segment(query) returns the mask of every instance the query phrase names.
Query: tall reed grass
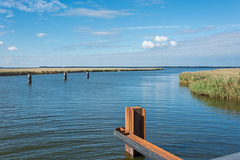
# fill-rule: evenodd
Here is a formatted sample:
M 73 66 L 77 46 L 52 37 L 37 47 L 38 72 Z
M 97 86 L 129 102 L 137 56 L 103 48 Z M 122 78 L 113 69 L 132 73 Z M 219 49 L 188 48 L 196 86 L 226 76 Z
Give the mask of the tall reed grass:
M 239 72 L 240 74 L 240 69 L 234 69 L 236 70 L 230 69 L 228 73 L 227 69 L 223 69 L 225 70 L 218 70 L 199 72 L 184 72 L 179 75 L 180 83 L 185 83 L 189 84 L 189 87 L 192 92 L 201 95 L 206 95 L 210 97 L 217 97 L 227 99 L 233 99 L 240 100 L 240 77 Z

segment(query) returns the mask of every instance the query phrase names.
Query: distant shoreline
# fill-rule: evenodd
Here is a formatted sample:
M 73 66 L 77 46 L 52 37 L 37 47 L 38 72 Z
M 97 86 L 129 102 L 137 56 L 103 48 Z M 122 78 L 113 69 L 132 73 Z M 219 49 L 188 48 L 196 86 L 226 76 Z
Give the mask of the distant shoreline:
M 160 70 L 164 70 L 161 68 L 20 68 L 16 69 L 0 68 L 0 76 L 14 76 L 21 75 L 34 74 L 32 75 L 39 74 L 50 74 L 65 73 L 69 73 L 84 72 L 88 72 L 86 71 L 93 72 L 110 72 L 129 71 L 149 71 Z
M 117 68 L 240 68 L 240 66 L 41 66 L 37 67 L 0 67 L 0 69 L 20 69 L 27 68 L 29 69 L 34 68 L 114 68 L 112 69 Z

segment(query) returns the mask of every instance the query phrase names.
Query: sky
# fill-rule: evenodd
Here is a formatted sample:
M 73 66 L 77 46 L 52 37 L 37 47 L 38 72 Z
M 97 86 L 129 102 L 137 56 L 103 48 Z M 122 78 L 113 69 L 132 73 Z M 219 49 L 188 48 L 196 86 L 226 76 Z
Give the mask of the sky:
M 180 66 L 240 66 L 240 0 L 120 0 L 0 0 L 0 67 L 28 67 L 51 66 Z

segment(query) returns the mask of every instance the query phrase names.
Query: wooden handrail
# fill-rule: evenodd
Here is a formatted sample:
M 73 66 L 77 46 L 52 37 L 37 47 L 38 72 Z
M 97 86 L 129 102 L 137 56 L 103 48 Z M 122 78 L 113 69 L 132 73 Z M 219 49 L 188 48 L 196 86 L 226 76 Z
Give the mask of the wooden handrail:
M 135 150 L 145 156 L 151 159 L 162 160 L 182 160 L 182 159 L 163 149 L 141 138 L 133 134 L 125 133 L 125 131 L 124 127 L 119 127 L 121 128 L 116 128 L 114 131 L 114 135 L 118 138 L 123 142 L 134 149 Z
M 114 135 L 125 143 L 125 151 L 128 153 L 133 157 L 140 155 L 144 155 L 152 159 L 171 160 L 182 160 L 182 159 L 151 143 L 145 140 L 145 109 L 135 106 L 137 107 L 125 107 L 125 127 L 116 128 L 114 131 Z

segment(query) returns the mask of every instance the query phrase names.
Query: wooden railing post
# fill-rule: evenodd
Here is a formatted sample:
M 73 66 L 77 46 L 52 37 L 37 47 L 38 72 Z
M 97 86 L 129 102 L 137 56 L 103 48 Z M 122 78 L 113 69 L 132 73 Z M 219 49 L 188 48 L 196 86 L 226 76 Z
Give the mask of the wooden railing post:
M 137 157 L 135 156 L 143 155 L 151 159 L 168 160 L 182 160 L 182 159 L 159 147 L 145 140 L 145 109 L 144 109 L 140 107 L 125 107 L 125 127 L 119 127 L 115 129 L 113 134 L 123 142 L 125 143 L 125 155 L 127 159 Z
M 138 136 L 142 138 L 143 139 L 145 139 L 145 109 L 144 109 L 140 107 L 125 107 L 125 134 L 133 134 Z M 128 156 L 129 154 L 129 158 L 140 156 L 142 156 L 142 154 L 141 154 L 126 144 L 125 145 L 125 150 L 127 153 L 126 155 Z

